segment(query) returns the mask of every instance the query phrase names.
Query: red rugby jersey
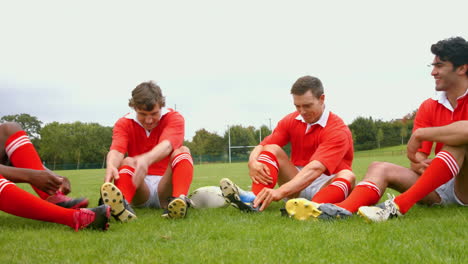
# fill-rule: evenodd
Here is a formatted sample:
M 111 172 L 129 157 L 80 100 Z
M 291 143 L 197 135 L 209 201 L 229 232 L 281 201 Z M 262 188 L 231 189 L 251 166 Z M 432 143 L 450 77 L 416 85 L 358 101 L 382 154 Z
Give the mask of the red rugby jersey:
M 444 126 L 460 120 L 468 120 L 468 89 L 465 94 L 457 98 L 457 106 L 454 110 L 447 98 L 445 92 L 438 92 L 436 97 L 425 100 L 420 106 L 417 112 L 414 123 L 413 131 L 419 128 L 430 127 Z M 421 148 L 417 151 L 423 152 L 429 156 L 434 142 L 424 141 Z M 439 152 L 444 145 L 441 143 L 436 143 L 435 153 Z
M 132 157 L 148 152 L 158 144 L 164 140 L 169 140 L 174 150 L 182 146 L 184 137 L 184 118 L 177 112 L 172 109 L 166 108 L 162 108 L 161 118 L 157 126 L 147 133 L 147 132 L 139 123 L 136 119 L 136 113 L 130 113 L 119 119 L 114 125 L 112 143 L 110 149 L 118 151 Z M 160 161 L 152 164 L 148 169 L 148 175 L 163 175 L 168 165 L 170 156 L 167 157 Z
M 325 109 L 319 121 L 313 124 L 309 124 L 305 123 L 300 115 L 297 111 L 289 114 L 279 121 L 272 134 L 267 137 L 260 143 L 261 145 L 274 144 L 278 145 L 282 147 L 291 141 L 291 155 L 290 160 L 296 166 L 304 166 L 314 160 L 320 161 L 326 168 L 325 174 L 332 175 L 344 169 L 351 169 L 353 158 L 353 142 L 351 132 L 348 127 L 340 117 Z

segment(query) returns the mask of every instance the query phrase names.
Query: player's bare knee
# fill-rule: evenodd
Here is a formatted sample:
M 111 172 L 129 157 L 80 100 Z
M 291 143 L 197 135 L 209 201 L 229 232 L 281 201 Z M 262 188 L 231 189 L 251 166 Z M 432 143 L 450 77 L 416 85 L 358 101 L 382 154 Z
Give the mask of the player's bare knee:
M 288 156 L 284 150 L 279 146 L 275 144 L 271 144 L 269 145 L 265 145 L 263 148 L 264 151 L 267 151 L 275 155 L 278 160 L 284 159 L 288 160 L 289 159 Z
M 0 134 L 7 137 L 19 131 L 23 130 L 20 124 L 19 124 L 15 122 L 8 122 L 0 125 Z
M 463 163 L 466 158 L 466 149 L 467 149 L 466 145 L 455 146 L 443 145 L 445 146 L 441 149 L 444 151 L 448 152 L 454 157 L 460 167 Z
M 191 153 L 189 148 L 185 146 L 182 146 L 174 150 L 171 156 L 172 158 L 176 156 L 181 153 L 187 153 L 191 154 Z
M 348 170 L 344 169 L 346 170 L 341 170 L 341 171 L 337 173 L 337 177 L 335 178 L 341 178 L 346 180 L 352 185 L 350 186 L 354 186 L 356 178 L 354 173 L 350 170 Z
M 134 168 L 136 166 L 136 162 L 134 158 L 130 157 L 125 157 L 127 158 L 124 158 L 121 164 L 121 166 L 129 166 Z
M 383 177 L 387 177 L 388 173 L 387 172 L 393 169 L 390 167 L 394 166 L 393 164 L 386 162 L 373 161 L 369 166 L 366 175 L 364 176 L 364 180 L 369 180 L 367 179 L 372 178 L 373 179 L 377 177 L 379 178 Z

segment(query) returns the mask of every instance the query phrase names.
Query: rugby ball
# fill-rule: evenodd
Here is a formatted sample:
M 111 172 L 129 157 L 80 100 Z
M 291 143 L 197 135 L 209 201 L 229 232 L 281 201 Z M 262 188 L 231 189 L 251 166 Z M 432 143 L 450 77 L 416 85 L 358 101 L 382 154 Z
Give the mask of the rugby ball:
M 223 197 L 222 192 L 219 186 L 205 186 L 199 188 L 194 191 L 188 196 L 191 201 L 193 208 L 223 208 L 229 206 L 230 202 Z

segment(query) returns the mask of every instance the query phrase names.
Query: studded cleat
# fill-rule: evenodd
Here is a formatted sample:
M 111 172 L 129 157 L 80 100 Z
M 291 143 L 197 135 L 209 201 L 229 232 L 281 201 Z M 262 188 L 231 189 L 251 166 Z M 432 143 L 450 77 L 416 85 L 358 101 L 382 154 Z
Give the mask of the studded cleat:
M 88 199 L 84 198 L 72 198 L 68 197 L 62 193 L 58 192 L 54 195 L 50 196 L 45 200 L 49 202 L 65 208 L 74 209 L 83 208 L 87 207 L 89 203 Z
M 123 195 L 119 189 L 115 185 L 111 183 L 104 183 L 101 187 L 101 196 L 102 202 L 110 207 L 112 216 L 117 220 L 123 222 L 129 222 L 134 220 L 137 218 L 135 213 L 131 206 L 125 199 Z
M 190 200 L 184 195 L 182 195 L 178 197 L 171 197 L 169 200 L 168 207 L 164 211 L 161 217 L 171 219 L 177 219 L 184 218 L 186 217 L 188 206 L 189 208 L 191 203 Z
M 231 203 L 231 205 L 237 208 L 242 211 L 247 212 L 259 212 L 258 208 L 254 208 L 252 203 L 247 203 L 242 201 L 240 197 L 239 190 L 238 186 L 229 179 L 227 178 L 223 178 L 220 182 L 220 188 L 224 197 Z
M 365 221 L 370 223 L 373 222 L 381 222 L 386 221 L 392 218 L 395 218 L 403 216 L 399 209 L 398 205 L 394 202 L 395 196 L 388 194 L 389 199 L 384 202 L 379 204 L 375 206 L 361 206 L 358 210 L 358 215 L 364 218 Z
M 320 204 L 317 209 L 321 212 L 316 218 L 329 220 L 338 219 L 342 219 L 347 218 L 352 216 L 351 212 L 343 208 L 333 204 L 329 203 L 324 203 L 326 204 Z
M 317 218 L 321 213 L 321 212 L 318 208 L 319 204 L 316 203 L 303 198 L 295 198 L 297 199 L 292 199 L 287 202 L 286 205 L 286 210 L 289 216 L 289 217 L 294 218 L 298 220 L 306 220 L 310 218 L 310 217 Z
M 111 208 L 107 205 L 102 205 L 95 208 L 81 208 L 76 211 L 73 216 L 74 220 L 74 224 L 73 228 L 77 231 L 84 228 L 97 229 L 105 231 L 109 228 L 109 222 L 111 213 L 110 212 Z

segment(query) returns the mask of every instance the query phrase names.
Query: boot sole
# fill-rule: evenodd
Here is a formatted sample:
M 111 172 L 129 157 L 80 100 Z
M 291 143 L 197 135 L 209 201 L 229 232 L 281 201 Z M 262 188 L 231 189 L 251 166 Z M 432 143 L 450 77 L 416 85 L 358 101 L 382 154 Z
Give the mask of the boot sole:
M 300 220 L 302 221 L 307 220 L 312 217 L 314 219 L 319 217 L 322 213 L 320 210 L 319 211 L 313 202 L 312 204 L 312 202 L 302 198 L 297 198 L 299 199 L 293 199 L 289 200 L 286 204 L 286 210 L 289 216 L 295 219 Z
M 183 199 L 177 198 L 173 200 L 168 204 L 168 211 L 167 218 L 176 219 L 180 219 L 185 217 L 187 213 L 187 204 Z
M 104 183 L 101 188 L 101 196 L 103 203 L 111 207 L 111 213 L 113 217 L 122 222 L 129 222 L 135 220 L 137 216 L 125 208 L 123 196 L 121 192 L 114 184 L 110 183 Z

